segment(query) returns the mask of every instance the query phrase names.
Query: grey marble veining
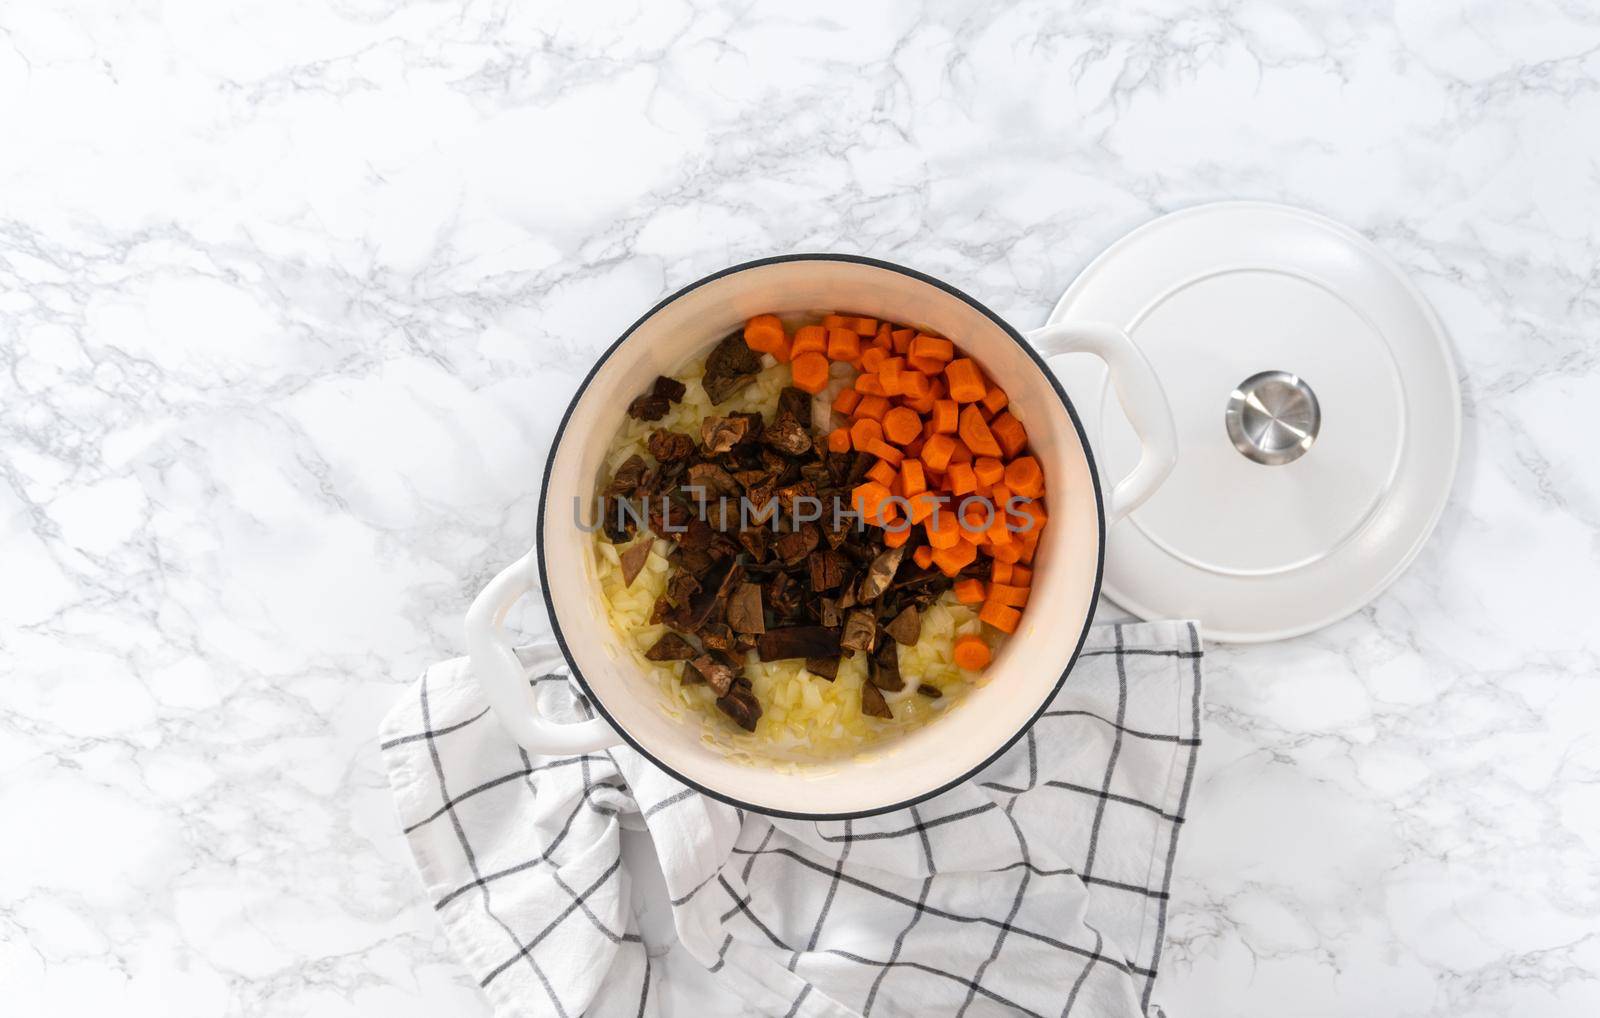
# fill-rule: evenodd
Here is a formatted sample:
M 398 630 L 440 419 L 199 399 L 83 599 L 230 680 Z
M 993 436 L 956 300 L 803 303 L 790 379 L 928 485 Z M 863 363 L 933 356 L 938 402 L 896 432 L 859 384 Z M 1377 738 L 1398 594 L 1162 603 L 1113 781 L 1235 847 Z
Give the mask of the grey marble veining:
M 563 5 L 352 0 L 338 5 L 11 3 L 0 9 L 0 991 L 17 1015 L 482 1014 L 478 993 L 450 959 L 398 839 L 374 740 L 378 717 L 426 662 L 460 653 L 460 614 L 477 587 L 530 543 L 537 476 L 558 415 L 595 354 L 665 292 L 733 261 L 797 249 L 860 251 L 907 263 L 959 284 L 1020 326 L 1037 325 L 1074 274 L 1103 246 L 1154 214 L 1234 196 L 1303 204 L 1360 228 L 1403 264 L 1439 311 L 1457 346 L 1466 417 L 1461 474 L 1437 535 L 1405 578 L 1359 615 L 1305 639 L 1211 654 L 1207 743 L 1180 860 L 1159 999 L 1171 1015 L 1589 1015 L 1600 1011 L 1600 477 L 1593 445 L 1600 428 L 1600 12 L 1577 3 L 1443 5 L 908 3 Z

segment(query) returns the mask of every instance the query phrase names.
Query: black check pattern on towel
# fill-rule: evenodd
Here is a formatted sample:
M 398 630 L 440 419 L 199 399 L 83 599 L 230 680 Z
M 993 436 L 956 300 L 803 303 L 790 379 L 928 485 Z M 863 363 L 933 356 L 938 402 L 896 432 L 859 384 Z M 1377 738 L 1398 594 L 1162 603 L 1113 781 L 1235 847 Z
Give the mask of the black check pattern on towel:
M 564 759 L 531 757 L 502 734 L 460 661 L 432 668 L 385 721 L 383 745 L 402 822 L 429 895 L 460 957 L 503 1015 L 655 1015 L 662 993 L 638 929 L 619 842 L 623 826 L 647 827 L 663 866 L 680 941 L 728 989 L 765 1014 L 800 1016 L 944 1015 L 1131 1016 L 1159 1014 L 1151 999 L 1159 966 L 1173 872 L 1200 743 L 1202 645 L 1193 623 L 1159 623 L 1096 627 L 1065 686 L 1027 735 L 972 782 L 908 809 L 854 821 L 804 822 L 769 818 L 729 807 L 686 788 L 626 748 Z M 544 712 L 577 721 L 592 712 L 562 675 L 531 675 Z

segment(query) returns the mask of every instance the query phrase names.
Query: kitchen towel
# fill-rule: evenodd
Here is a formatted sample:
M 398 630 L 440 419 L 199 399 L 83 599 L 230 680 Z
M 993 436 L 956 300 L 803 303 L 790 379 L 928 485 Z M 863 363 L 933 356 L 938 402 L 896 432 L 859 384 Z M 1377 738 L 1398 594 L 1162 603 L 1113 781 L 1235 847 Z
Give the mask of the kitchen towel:
M 1027 734 L 971 781 L 909 808 L 865 819 L 818 822 L 772 819 L 723 804 L 683 785 L 628 748 L 556 759 L 528 755 L 497 726 L 463 659 L 431 667 L 384 719 L 382 743 L 397 809 L 424 885 L 453 946 L 501 1016 L 649 1016 L 661 995 L 632 908 L 619 828 L 647 827 L 661 862 L 680 942 L 726 989 L 763 1013 L 779 1016 L 1134 1016 L 1159 1014 L 1150 997 L 1160 957 L 1176 850 L 1200 745 L 1201 643 L 1194 622 L 1094 626 L 1066 683 Z M 592 716 L 589 706 L 546 648 L 524 652 L 541 710 L 566 721 Z

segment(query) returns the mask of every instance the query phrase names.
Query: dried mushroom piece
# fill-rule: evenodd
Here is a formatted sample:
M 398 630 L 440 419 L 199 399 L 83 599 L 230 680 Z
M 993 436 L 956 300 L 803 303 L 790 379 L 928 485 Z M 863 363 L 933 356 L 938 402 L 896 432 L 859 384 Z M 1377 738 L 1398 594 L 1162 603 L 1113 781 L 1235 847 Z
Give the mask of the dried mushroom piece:
M 721 404 L 752 382 L 761 368 L 760 356 L 745 344 L 741 334 L 736 332 L 723 339 L 707 356 L 701 384 L 713 404 Z
M 887 719 L 892 719 L 892 712 L 879 689 L 870 683 L 863 683 L 861 708 L 863 715 Z
M 678 633 L 668 631 L 644 654 L 648 660 L 659 662 L 689 660 L 695 657 L 698 651 Z
M 812 450 L 813 444 L 809 428 L 788 414 L 783 414 L 778 417 L 763 431 L 762 442 L 788 456 L 800 456 Z
M 735 637 L 733 631 L 729 625 L 722 623 L 708 623 L 698 634 L 702 646 L 707 650 L 713 650 L 727 652 L 734 650 Z
M 761 706 L 752 691 L 736 684 L 723 696 L 716 701 L 718 708 L 728 715 L 743 729 L 753 732 L 762 713 Z
M 884 629 L 899 645 L 912 646 L 918 642 L 921 630 L 921 615 L 916 605 L 908 605 L 899 612 Z
M 830 549 L 812 551 L 807 560 L 810 586 L 814 593 L 837 589 L 844 579 L 844 565 L 838 554 Z
M 869 683 L 887 691 L 896 692 L 902 690 L 905 684 L 899 670 L 898 661 L 898 646 L 892 641 L 885 641 L 869 661 Z
M 809 422 L 811 418 L 812 395 L 794 386 L 787 386 L 779 391 L 775 418 L 787 415 L 801 422 Z
M 862 579 L 858 593 L 858 600 L 863 603 L 875 600 L 888 589 L 903 559 L 906 545 L 882 551 L 873 559 L 866 576 Z
M 780 534 L 773 545 L 773 550 L 786 565 L 796 565 L 806 559 L 817 546 L 821 538 L 816 527 L 809 523 L 804 523 L 797 529 Z
M 689 435 L 665 429 L 655 429 L 647 441 L 647 449 L 654 458 L 663 463 L 673 463 L 688 459 L 693 454 L 695 446 L 694 439 Z
M 654 543 L 653 536 L 645 534 L 619 556 L 621 573 L 625 587 L 630 587 L 647 562 Z
M 729 599 L 727 615 L 728 624 L 736 633 L 760 634 L 765 632 L 761 584 L 750 582 L 741 582 Z
M 643 458 L 634 453 L 621 463 L 614 473 L 611 480 L 601 493 L 608 496 L 630 496 L 636 493 L 643 484 L 648 468 Z
M 925 683 L 918 685 L 917 692 L 925 697 L 932 699 L 938 699 L 942 697 L 942 691 L 937 687 Z
M 651 395 L 656 397 L 665 399 L 672 403 L 680 402 L 686 393 L 686 386 L 678 380 L 665 376 L 657 376 L 652 386 Z
M 807 672 L 831 682 L 836 680 L 840 663 L 840 659 L 836 657 L 832 658 L 820 657 L 816 658 L 806 658 L 804 666 Z
M 703 654 L 691 659 L 690 664 L 704 679 L 719 697 L 725 696 L 732 686 L 735 676 L 734 667 L 710 654 Z
M 818 658 L 839 656 L 841 648 L 838 631 L 818 626 L 790 626 L 768 630 L 757 639 L 756 650 L 761 661 L 773 661 L 794 658 Z
M 853 652 L 871 653 L 876 642 L 877 626 L 873 611 L 867 608 L 854 608 L 846 615 L 839 644 L 842 649 Z
M 746 437 L 750 424 L 747 418 L 739 416 L 707 417 L 701 424 L 701 444 L 705 453 L 715 455 L 730 451 Z

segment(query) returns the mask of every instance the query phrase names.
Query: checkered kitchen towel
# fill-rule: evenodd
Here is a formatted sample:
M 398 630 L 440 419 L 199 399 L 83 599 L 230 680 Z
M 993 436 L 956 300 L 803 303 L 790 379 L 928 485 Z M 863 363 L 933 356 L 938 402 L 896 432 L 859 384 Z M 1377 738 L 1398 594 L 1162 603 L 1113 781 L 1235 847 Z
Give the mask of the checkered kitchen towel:
M 661 860 L 680 941 L 730 993 L 774 1016 L 1135 1016 L 1159 1013 L 1149 1000 L 1160 956 L 1174 858 L 1198 749 L 1202 649 L 1194 623 L 1172 622 L 1095 627 L 1067 683 L 1029 734 L 973 781 L 906 810 L 848 822 L 795 822 L 747 813 L 695 793 L 626 748 L 564 759 L 527 755 L 496 726 L 463 660 L 430 668 L 383 722 L 383 745 L 397 807 L 428 894 L 465 966 L 478 978 L 500 1016 L 641 1016 L 655 1014 L 661 992 L 639 933 L 620 852 L 619 826 L 647 826 Z M 544 711 L 576 721 L 589 711 L 564 674 L 530 674 Z

